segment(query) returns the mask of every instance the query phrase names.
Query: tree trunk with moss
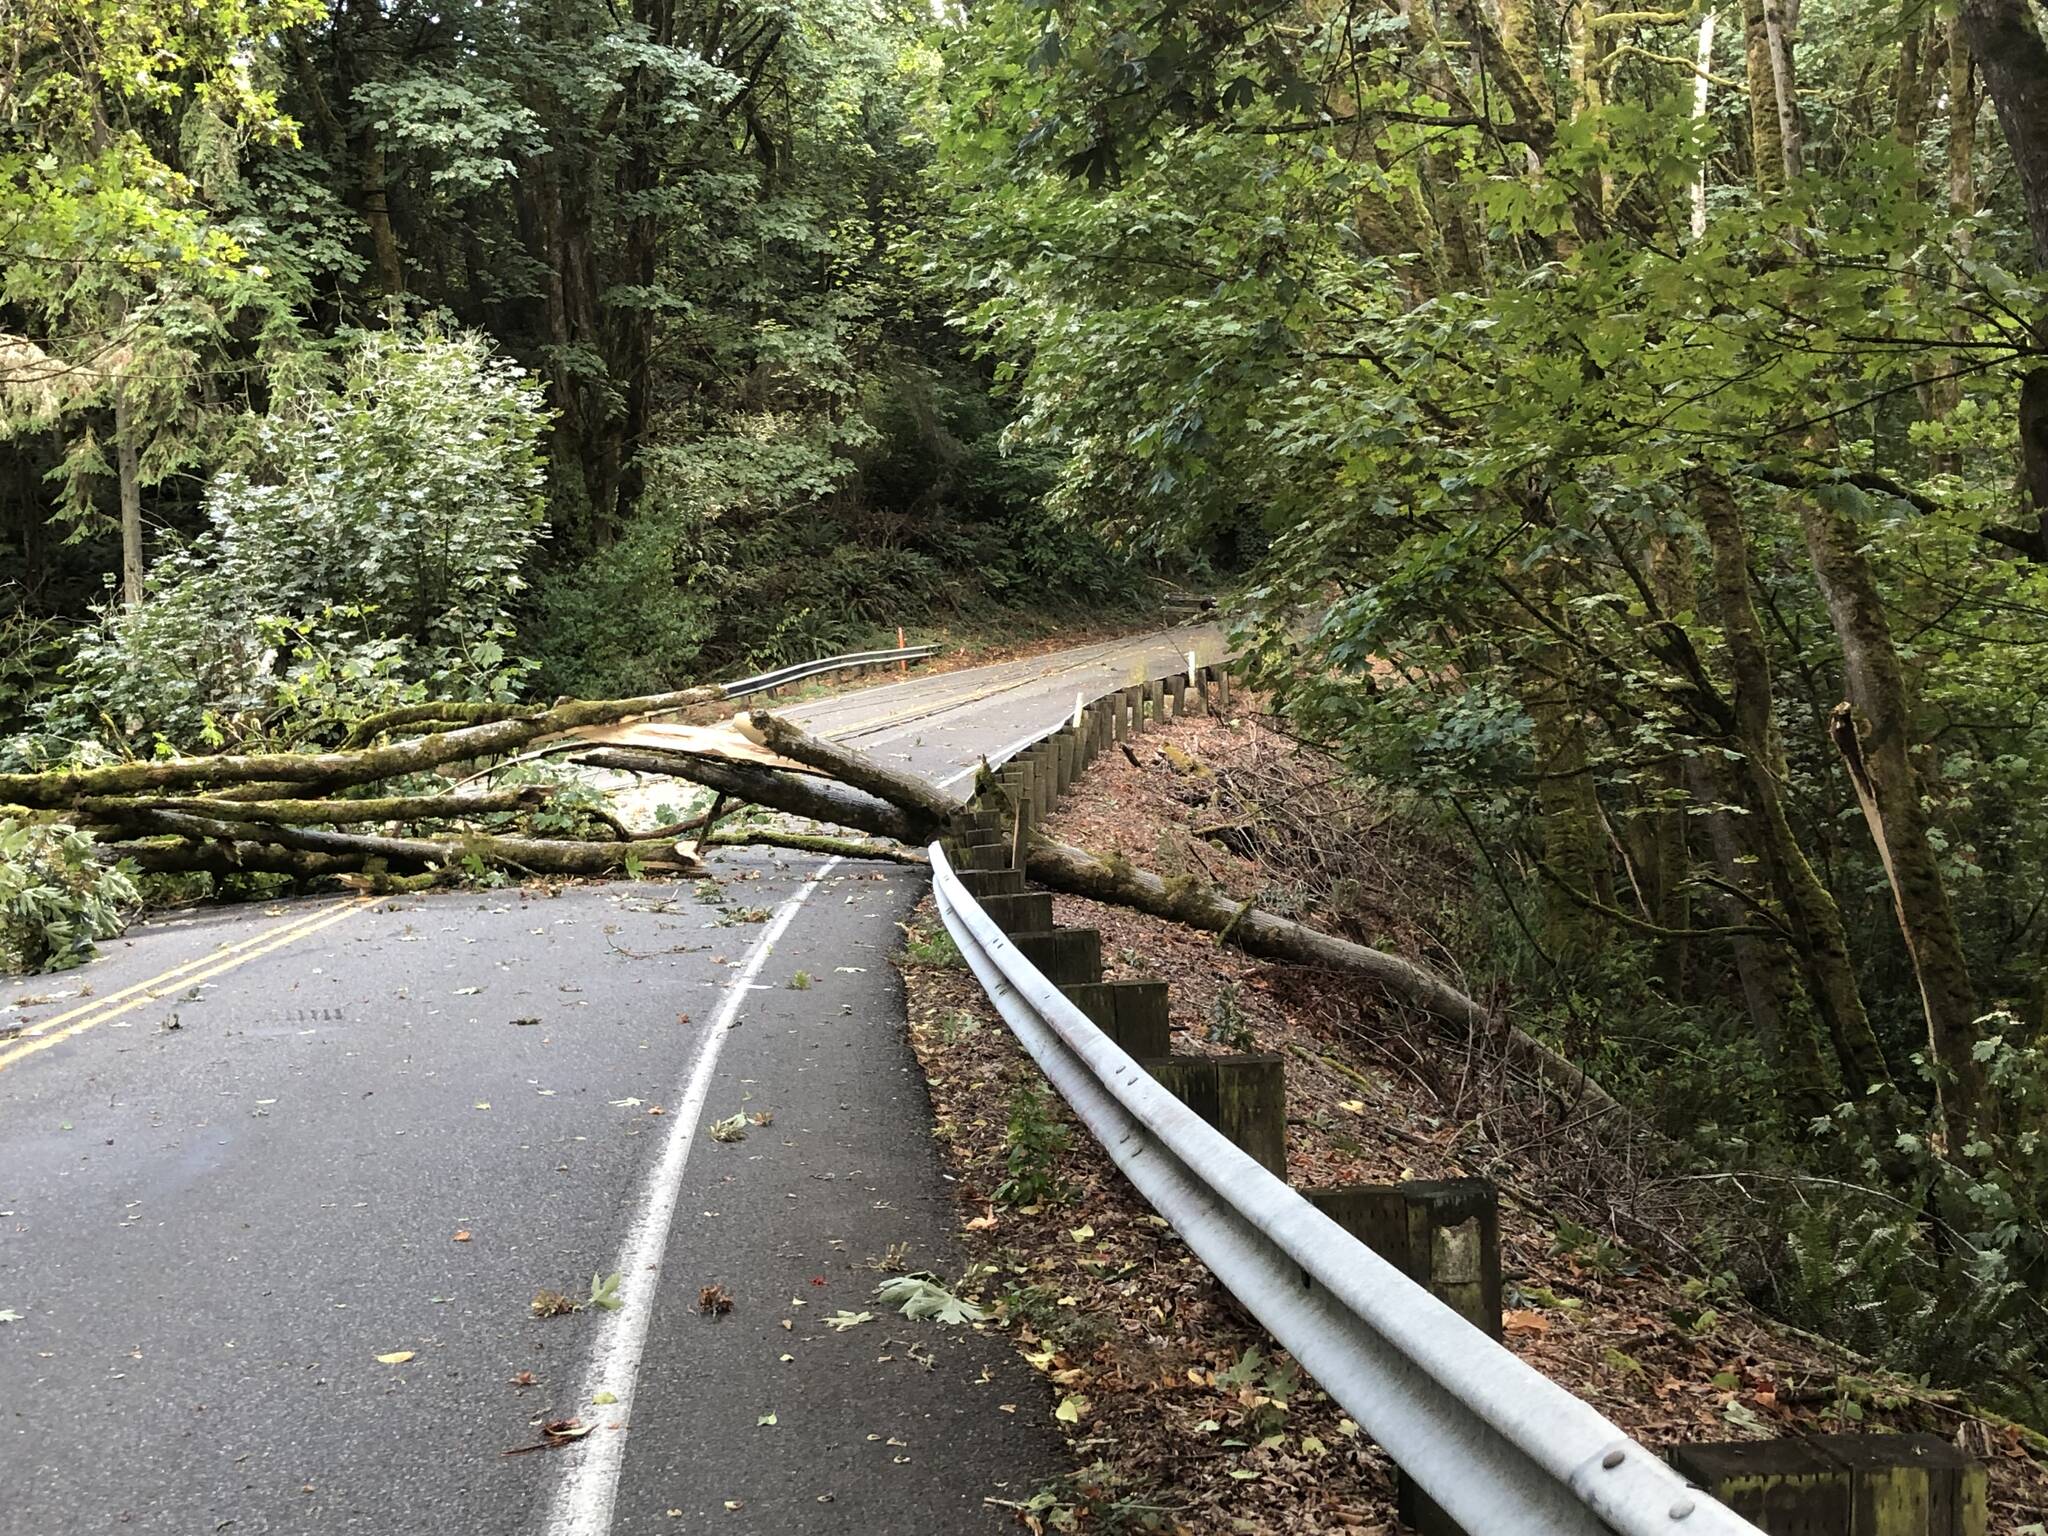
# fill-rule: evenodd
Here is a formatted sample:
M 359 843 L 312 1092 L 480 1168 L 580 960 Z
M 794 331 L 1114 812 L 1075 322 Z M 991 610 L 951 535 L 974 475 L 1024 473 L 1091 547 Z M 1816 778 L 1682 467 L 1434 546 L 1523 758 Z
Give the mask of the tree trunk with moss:
M 1829 1033 L 1844 1081 L 1857 1095 L 1889 1078 L 1889 1070 L 1865 1009 L 1838 906 L 1799 845 L 1784 808 L 1782 790 L 1787 770 L 1773 715 L 1773 680 L 1765 638 L 1751 595 L 1748 540 L 1731 488 L 1717 476 L 1704 474 L 1694 478 L 1694 494 L 1711 553 L 1713 581 L 1732 680 L 1735 744 L 1741 755 L 1740 776 L 1772 890 L 1794 937 L 1796 954 L 1809 994 Z

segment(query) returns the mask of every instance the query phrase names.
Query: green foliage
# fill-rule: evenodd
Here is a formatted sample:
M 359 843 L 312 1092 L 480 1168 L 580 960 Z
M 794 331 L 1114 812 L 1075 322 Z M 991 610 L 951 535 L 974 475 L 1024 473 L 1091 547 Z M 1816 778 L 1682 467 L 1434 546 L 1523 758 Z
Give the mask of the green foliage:
M 136 610 L 109 609 L 77 640 L 64 672 L 68 687 L 45 702 L 35 739 L 14 747 L 14 756 L 63 758 L 100 739 L 145 754 L 161 743 L 185 750 L 333 736 L 367 713 L 426 698 L 509 698 L 526 667 L 509 654 L 511 600 L 540 529 L 538 438 L 545 421 L 533 385 L 475 335 L 449 338 L 428 332 L 414 339 L 383 333 L 362 336 L 336 383 L 283 401 L 260 426 L 250 462 L 216 477 L 207 495 L 208 533 L 156 563 L 148 601 Z
M 699 675 L 699 658 L 720 624 L 724 569 L 716 527 L 664 502 L 651 499 L 643 503 L 616 542 L 575 563 L 540 576 L 526 638 L 538 662 L 536 685 L 546 693 L 601 697 L 628 696 L 671 688 Z
M 965 960 L 948 930 L 936 923 L 906 932 L 904 956 L 906 964 L 939 968 L 964 968 Z
M 0 78 L 0 224 L 9 234 L 0 258 L 0 298 L 17 333 L 0 332 L 0 442 L 21 434 L 49 434 L 60 441 L 58 516 L 80 526 L 96 519 L 95 483 L 110 472 L 107 410 L 119 399 L 141 484 L 157 484 L 203 460 L 231 422 L 242 379 L 217 380 L 217 365 L 234 353 L 267 357 L 296 341 L 292 287 L 250 260 L 242 229 L 209 200 L 215 183 L 234 179 L 237 144 L 291 139 L 292 123 L 278 108 L 268 69 L 251 66 L 270 34 L 317 14 L 315 0 L 213 0 L 177 7 L 124 5 L 98 0 L 21 0 L 0 13 L 0 55 L 11 62 Z
M 328 604 L 352 603 L 376 614 L 380 630 L 418 646 L 457 652 L 496 645 L 507 632 L 511 601 L 524 585 L 523 565 L 543 525 L 541 438 L 547 420 L 536 384 L 480 335 L 425 332 L 415 337 L 375 331 L 358 338 L 335 385 L 288 399 L 258 426 L 249 463 L 216 476 L 207 497 L 213 567 L 272 611 L 305 614 Z
M 1060 1159 L 1070 1144 L 1070 1129 L 1055 1116 L 1051 1097 L 1041 1083 L 1029 1082 L 1019 1085 L 1011 1095 L 1006 1136 L 1006 1177 L 993 1192 L 993 1199 L 1018 1206 L 1039 1205 L 1064 1199 L 1068 1188 L 1060 1172 Z
M 1242 1008 L 1241 989 L 1236 983 L 1229 983 L 1219 990 L 1212 1006 L 1212 1015 L 1207 1031 L 1208 1039 L 1234 1052 L 1249 1052 L 1256 1048 L 1256 1036 L 1250 1019 Z
M 0 818 L 0 973 L 64 970 L 93 957 L 95 941 L 119 934 L 138 898 L 129 868 L 105 864 L 96 857 L 92 837 L 67 825 Z

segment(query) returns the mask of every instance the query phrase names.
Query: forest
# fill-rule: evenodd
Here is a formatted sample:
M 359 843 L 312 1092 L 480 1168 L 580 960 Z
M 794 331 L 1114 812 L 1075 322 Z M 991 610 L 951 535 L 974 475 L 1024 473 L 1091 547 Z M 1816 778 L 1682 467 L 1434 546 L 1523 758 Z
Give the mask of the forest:
M 409 0 L 17 0 L 0 23 L 0 772 L 339 746 L 361 722 L 432 699 L 477 707 L 656 691 L 862 643 L 899 625 L 1134 611 L 1159 570 L 1218 586 L 1285 727 L 1402 807 L 1390 831 L 1451 841 L 1471 866 L 1467 898 L 1432 917 L 1467 981 L 1636 1107 L 1697 1167 L 1775 1179 L 1742 1219 L 1769 1235 L 1778 1310 L 1908 1372 L 1972 1387 L 2044 1427 L 2048 1315 L 2048 717 L 2048 47 L 2030 0 L 1754 0 L 1663 11 L 1535 0 L 1184 4 L 1184 0 L 641 0 L 513 6 Z M 87 910 L 131 900 L 76 835 L 27 818 L 0 830 L 0 913 L 17 922 L 39 859 Z

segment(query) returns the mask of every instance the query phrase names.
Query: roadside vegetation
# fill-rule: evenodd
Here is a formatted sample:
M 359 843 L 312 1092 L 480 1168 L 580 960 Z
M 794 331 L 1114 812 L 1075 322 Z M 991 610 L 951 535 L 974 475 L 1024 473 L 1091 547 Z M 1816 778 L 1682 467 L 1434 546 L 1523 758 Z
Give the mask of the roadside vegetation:
M 1357 976 L 1254 957 L 1172 919 L 1064 894 L 1055 898 L 1057 921 L 1100 931 L 1107 978 L 1164 978 L 1175 1055 L 1275 1052 L 1286 1060 L 1286 1173 L 1297 1188 L 1477 1176 L 1500 1187 L 1505 1344 L 1649 1445 L 1849 1432 L 1930 1432 L 1955 1441 L 1991 1469 L 1990 1532 L 2037 1536 L 2048 1499 L 2048 1456 L 2028 1361 L 2001 1370 L 1982 1351 L 1981 1317 L 1928 1306 L 1929 1271 L 1875 1268 L 1859 1250 L 1815 1248 L 1808 1228 L 1846 1193 L 1788 1149 L 1744 1138 L 1758 1084 L 1696 1080 L 1716 1065 L 1704 1050 L 1652 1081 L 1613 1070 L 1628 1112 L 1618 1117 L 1528 1073 L 1490 1040 L 1450 1030 Z M 912 1042 L 926 1071 L 968 1256 L 967 1282 L 1045 1382 L 1075 1456 L 1075 1472 L 1018 1502 L 1046 1530 L 1274 1532 L 1383 1528 L 1395 1515 L 1392 1467 L 1238 1307 L 1081 1130 L 968 975 L 905 956 Z M 1291 736 L 1256 695 L 1222 715 L 1176 720 L 1097 760 L 1049 821 L 1049 835 L 1444 969 L 1460 954 L 1492 966 L 1492 932 L 1513 922 L 1475 887 L 1483 876 L 1420 799 L 1392 787 L 1333 777 L 1328 756 Z M 1503 984 L 1491 1000 L 1510 1017 L 1524 1017 L 1525 993 Z M 919 935 L 945 932 L 929 906 L 913 924 Z M 1617 1068 L 1619 1049 L 1586 1061 L 1598 1074 Z

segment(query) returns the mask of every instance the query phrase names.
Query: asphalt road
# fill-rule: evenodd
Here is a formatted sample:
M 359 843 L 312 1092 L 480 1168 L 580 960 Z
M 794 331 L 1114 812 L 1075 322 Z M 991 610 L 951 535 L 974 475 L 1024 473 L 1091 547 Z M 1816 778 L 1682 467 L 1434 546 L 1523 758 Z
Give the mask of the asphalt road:
M 871 1299 L 885 1265 L 957 1274 L 953 1219 L 889 956 L 923 879 L 896 868 L 736 853 L 717 862 L 718 889 L 689 882 L 324 900 L 201 911 L 138 927 L 84 970 L 0 989 L 0 1534 L 14 1536 L 133 1530 L 177 1536 L 263 1532 L 921 1532 L 1013 1529 L 996 1500 L 1021 1498 L 1063 1464 L 1043 1387 L 998 1336 L 903 1319 Z M 803 708 L 813 726 L 944 782 L 1090 697 L 1211 638 L 1174 636 L 887 685 Z M 541 1319 L 529 1304 L 543 1287 L 578 1297 L 616 1270 L 621 1306 Z M 540 1425 L 574 1417 L 589 1434 L 548 1447 Z M 710 1133 L 733 1115 L 760 1116 L 734 1141 Z M 729 1313 L 699 1309 L 706 1286 L 731 1296 Z
M 998 763 L 1071 718 L 1077 693 L 1089 701 L 1122 687 L 1184 669 L 1190 651 L 1200 666 L 1219 661 L 1228 651 L 1221 626 L 1203 623 L 1076 648 L 1025 660 L 919 677 L 793 706 L 784 711 L 808 730 L 865 752 L 892 767 L 924 777 L 964 798 L 971 792 L 974 771 L 984 755 Z

